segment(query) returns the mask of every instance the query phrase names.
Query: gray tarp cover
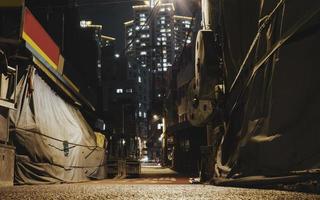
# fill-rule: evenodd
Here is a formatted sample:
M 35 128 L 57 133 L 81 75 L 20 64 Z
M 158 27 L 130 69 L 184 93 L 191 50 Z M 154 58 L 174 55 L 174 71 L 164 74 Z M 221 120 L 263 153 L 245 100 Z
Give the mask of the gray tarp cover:
M 282 1 L 274 0 L 267 1 L 245 0 L 230 0 L 220 1 L 216 0 L 216 13 L 215 24 L 224 37 L 223 50 L 225 63 L 226 85 L 229 92 L 226 106 L 226 130 L 222 137 L 220 148 L 217 158 L 219 166 L 216 170 L 218 177 L 238 177 L 260 175 L 278 176 L 285 175 L 293 171 L 299 171 L 320 168 L 320 47 L 320 1 L 316 0 L 305 1 L 295 0 Z M 234 87 L 230 92 L 230 86 L 243 63 L 244 69 Z M 262 59 L 280 43 L 280 48 L 264 60 Z M 258 33 L 260 29 L 260 35 L 254 43 L 254 39 Z M 252 53 L 248 51 L 253 43 Z M 256 67 L 261 60 L 263 65 Z M 266 21 L 264 28 L 260 26 Z M 250 55 L 245 63 L 246 55 Z
M 9 115 L 14 126 L 10 133 L 15 135 L 14 142 L 17 149 L 15 176 L 16 183 L 21 184 L 37 184 L 63 182 L 72 182 L 87 181 L 90 177 L 99 178 L 104 178 L 104 160 L 105 152 L 103 148 L 96 147 L 96 139 L 93 131 L 89 126 L 78 109 L 67 103 L 52 90 L 39 75 L 38 75 L 30 68 L 28 75 L 21 79 L 17 87 L 18 97 L 18 109 Z

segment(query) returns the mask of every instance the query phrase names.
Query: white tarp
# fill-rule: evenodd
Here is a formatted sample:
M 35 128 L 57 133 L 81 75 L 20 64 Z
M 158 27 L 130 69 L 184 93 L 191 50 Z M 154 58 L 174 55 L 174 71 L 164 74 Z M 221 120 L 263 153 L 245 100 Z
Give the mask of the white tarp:
M 89 177 L 104 178 L 104 160 L 105 152 L 103 148 L 97 146 L 94 132 L 87 123 L 78 109 L 67 103 L 50 88 L 31 67 L 27 76 L 21 80 L 17 87 L 18 99 L 18 109 L 9 115 L 14 126 L 10 131 L 15 135 L 14 142 L 17 149 L 17 155 L 15 179 L 18 184 L 36 184 L 60 182 L 75 182 L 88 180 Z

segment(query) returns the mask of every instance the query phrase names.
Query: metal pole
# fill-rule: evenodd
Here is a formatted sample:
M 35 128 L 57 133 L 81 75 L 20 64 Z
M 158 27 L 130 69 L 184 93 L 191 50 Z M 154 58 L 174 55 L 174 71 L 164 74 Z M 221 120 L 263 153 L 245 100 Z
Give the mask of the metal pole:
M 202 0 L 202 22 L 203 30 L 213 30 L 213 0 Z

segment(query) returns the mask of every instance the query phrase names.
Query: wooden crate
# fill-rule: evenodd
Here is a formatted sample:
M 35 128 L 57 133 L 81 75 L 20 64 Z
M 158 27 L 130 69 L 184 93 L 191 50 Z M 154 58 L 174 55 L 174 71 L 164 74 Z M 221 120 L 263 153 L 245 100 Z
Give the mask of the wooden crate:
M 8 127 L 9 126 L 8 121 L 8 114 L 9 110 L 10 109 L 6 108 L 0 106 L 0 141 L 4 142 L 8 142 L 9 138 L 9 134 Z
M 0 145 L 0 187 L 11 186 L 13 185 L 14 177 L 14 168 L 15 152 L 15 148 L 12 146 L 1 144 Z

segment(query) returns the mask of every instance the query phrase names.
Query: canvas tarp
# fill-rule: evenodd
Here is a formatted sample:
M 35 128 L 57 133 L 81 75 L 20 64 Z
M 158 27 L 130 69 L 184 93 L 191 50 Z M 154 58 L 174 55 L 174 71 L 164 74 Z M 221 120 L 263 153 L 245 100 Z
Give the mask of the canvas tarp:
M 68 103 L 54 92 L 50 87 L 37 73 L 34 68 L 30 68 L 27 75 L 22 78 L 17 87 L 18 101 L 18 108 L 10 113 L 10 118 L 12 122 L 11 134 L 14 135 L 14 143 L 16 147 L 16 161 L 15 180 L 17 184 L 37 184 L 63 182 L 76 182 L 89 180 L 89 178 L 104 178 L 104 162 L 105 152 L 104 148 L 98 147 L 96 143 L 96 138 L 94 132 L 90 127 L 78 109 Z
M 265 176 L 285 176 L 291 173 L 310 170 L 320 168 L 320 128 L 319 124 L 320 116 L 320 61 L 319 57 L 320 47 L 320 1 L 312 0 L 304 2 L 297 0 L 280 1 L 276 0 L 268 1 L 216 0 L 215 5 L 215 29 L 223 38 L 223 52 L 225 72 L 226 93 L 227 99 L 223 106 L 225 111 L 224 115 L 225 131 L 221 131 L 220 148 L 216 157 L 217 161 L 215 168 L 216 178 L 235 178 L 260 175 Z M 231 88 L 232 83 L 236 84 Z

